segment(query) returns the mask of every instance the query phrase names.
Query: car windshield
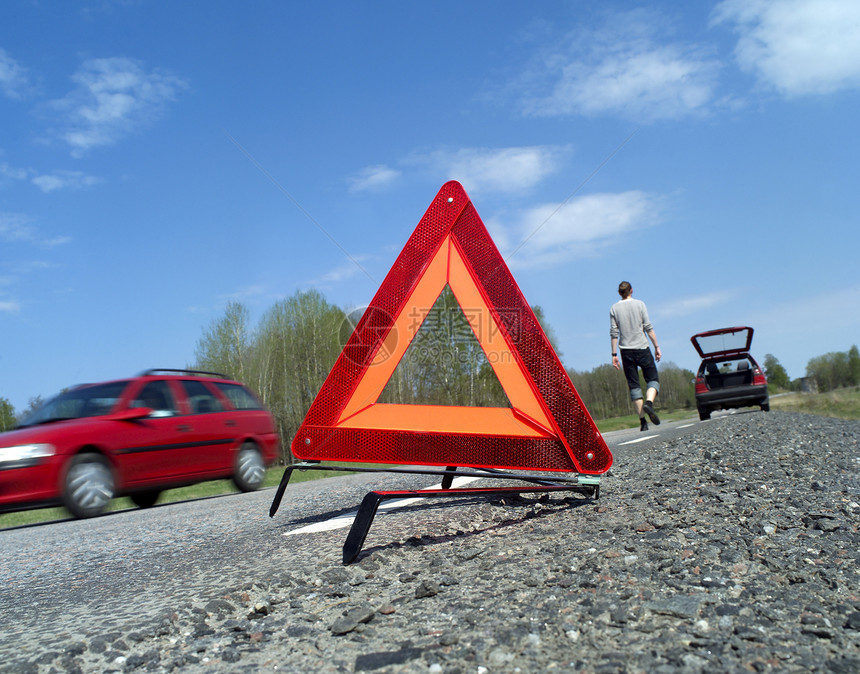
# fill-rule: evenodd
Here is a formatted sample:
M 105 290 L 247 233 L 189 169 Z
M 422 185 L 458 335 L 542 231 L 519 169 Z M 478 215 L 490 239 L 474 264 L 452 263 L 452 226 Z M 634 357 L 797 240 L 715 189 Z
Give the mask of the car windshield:
M 82 386 L 63 393 L 53 398 L 36 410 L 22 422 L 21 426 L 30 426 L 62 420 L 99 416 L 109 413 L 128 384 L 127 380 L 91 386 Z

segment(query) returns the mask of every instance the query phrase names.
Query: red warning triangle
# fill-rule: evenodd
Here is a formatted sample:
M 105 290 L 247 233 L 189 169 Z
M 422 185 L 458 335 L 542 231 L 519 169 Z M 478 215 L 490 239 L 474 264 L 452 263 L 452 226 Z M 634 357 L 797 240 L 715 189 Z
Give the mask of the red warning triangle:
M 453 180 L 442 187 L 401 252 L 351 336 L 307 414 L 292 443 L 292 453 L 300 459 L 395 464 L 503 468 L 600 474 L 611 468 L 612 455 L 462 186 Z M 510 402 L 510 408 L 383 404 L 376 402 L 445 285 L 451 289 Z

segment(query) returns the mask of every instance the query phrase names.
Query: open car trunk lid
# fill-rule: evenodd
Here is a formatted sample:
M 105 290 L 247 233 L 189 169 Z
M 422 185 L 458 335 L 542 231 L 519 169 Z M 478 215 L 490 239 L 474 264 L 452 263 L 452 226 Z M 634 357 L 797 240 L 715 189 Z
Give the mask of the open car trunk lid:
M 740 327 L 724 328 L 705 332 L 694 335 L 691 339 L 693 346 L 702 358 L 709 358 L 734 355 L 749 352 L 754 330 L 750 327 Z

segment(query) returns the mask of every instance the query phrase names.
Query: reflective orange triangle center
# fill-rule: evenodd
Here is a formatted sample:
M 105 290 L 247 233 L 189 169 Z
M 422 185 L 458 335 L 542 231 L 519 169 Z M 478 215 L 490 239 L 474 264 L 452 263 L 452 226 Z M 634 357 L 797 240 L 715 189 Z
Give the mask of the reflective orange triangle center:
M 557 437 L 551 419 L 527 372 L 506 337 L 475 280 L 474 272 L 450 233 L 439 247 L 384 338 L 370 366 L 363 373 L 352 395 L 338 417 L 335 427 L 511 436 L 518 437 Z M 376 402 L 446 284 L 450 287 L 511 404 L 512 408 L 442 406 L 405 404 L 383 404 Z

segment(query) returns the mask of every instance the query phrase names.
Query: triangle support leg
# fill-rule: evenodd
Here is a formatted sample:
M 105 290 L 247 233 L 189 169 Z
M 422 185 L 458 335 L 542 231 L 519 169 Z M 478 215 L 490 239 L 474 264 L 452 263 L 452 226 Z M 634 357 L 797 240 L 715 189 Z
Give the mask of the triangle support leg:
M 446 469 L 446 473 L 450 473 L 450 475 L 446 474 L 441 481 L 441 485 L 442 489 L 450 489 L 453 483 L 454 475 L 458 467 L 454 466 L 448 466 Z
M 596 499 L 599 492 L 596 485 L 552 484 L 539 486 L 518 486 L 502 487 L 410 490 L 369 492 L 362 501 L 343 547 L 343 564 L 350 564 L 358 558 L 379 507 L 382 501 L 401 498 L 448 498 L 484 496 L 490 497 L 508 494 L 537 493 L 545 493 L 559 491 L 574 491 Z

